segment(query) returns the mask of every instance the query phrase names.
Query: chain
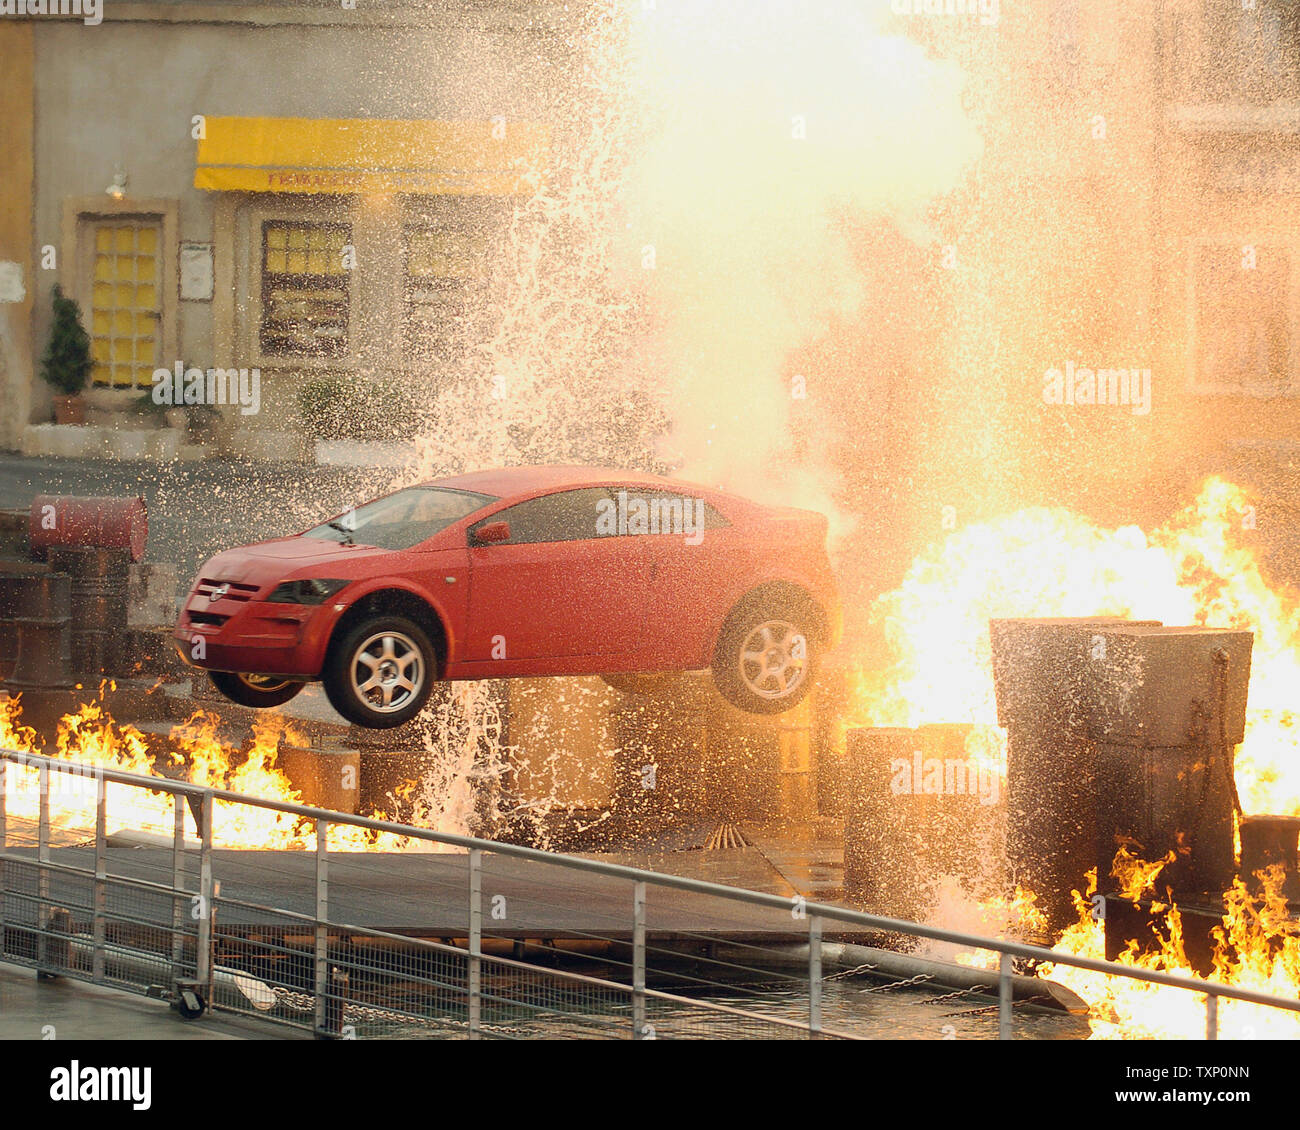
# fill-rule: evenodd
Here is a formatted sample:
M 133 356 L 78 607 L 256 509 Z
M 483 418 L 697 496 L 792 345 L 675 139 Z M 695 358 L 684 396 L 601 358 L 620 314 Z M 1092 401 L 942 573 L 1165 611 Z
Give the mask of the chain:
M 931 1005 L 950 1002 L 966 996 L 975 995 L 992 991 L 992 986 L 977 985 L 969 988 L 956 991 L 927 1000 L 921 1003 Z
M 983 1014 L 997 1011 L 1001 1006 L 995 1003 L 994 1005 L 972 1010 L 941 1014 L 942 1018 L 971 1017 Z
M 908 979 L 866 989 L 859 990 L 860 993 L 867 994 L 890 991 L 925 983 L 934 979 L 934 974 L 922 973 Z
M 823 983 L 828 983 L 844 979 L 875 970 L 877 966 L 873 964 L 867 963 L 829 975 L 823 978 Z
M 974 1016 L 996 1011 L 1000 1008 L 1000 1004 L 993 1004 L 979 1009 L 943 1014 L 943 1018 L 969 1016 Z M 1011 1003 L 1013 1008 L 1041 1001 L 1047 1002 L 1053 1000 L 1049 996 L 1042 994 L 1037 995 L 1018 1000 L 1013 999 Z M 961 994 L 951 994 L 956 997 Z M 937 998 L 943 1000 L 948 998 Z

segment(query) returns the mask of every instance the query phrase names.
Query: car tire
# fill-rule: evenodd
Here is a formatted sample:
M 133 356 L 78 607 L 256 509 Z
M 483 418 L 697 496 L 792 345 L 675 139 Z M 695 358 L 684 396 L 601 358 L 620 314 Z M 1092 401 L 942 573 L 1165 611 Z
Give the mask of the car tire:
M 330 648 L 322 675 L 325 692 L 333 708 L 346 719 L 364 728 L 381 729 L 396 727 L 415 717 L 425 707 L 438 673 L 437 655 L 427 633 L 415 622 L 402 616 L 384 615 L 354 623 Z
M 208 671 L 210 683 L 226 698 L 241 705 L 256 708 L 269 708 L 279 706 L 295 697 L 305 686 L 304 682 L 275 676 L 228 672 Z
M 751 714 L 768 715 L 782 713 L 794 707 L 808 694 L 815 678 L 820 648 L 819 622 L 811 602 L 799 601 L 742 602 L 729 616 L 719 636 L 712 668 L 715 685 L 724 699 L 741 710 Z

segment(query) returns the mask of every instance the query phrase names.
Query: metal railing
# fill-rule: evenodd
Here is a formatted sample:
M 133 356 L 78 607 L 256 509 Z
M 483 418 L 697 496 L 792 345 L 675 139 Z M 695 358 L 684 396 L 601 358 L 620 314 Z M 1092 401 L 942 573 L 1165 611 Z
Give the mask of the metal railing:
M 827 1025 L 827 994 L 864 969 L 828 970 L 826 936 L 904 935 L 996 954 L 997 1038 L 1014 1036 L 1014 957 L 1204 994 L 1207 1039 L 1217 1039 L 1219 998 L 1300 1013 L 1300 1002 L 1245 989 L 765 893 L 357 816 L 52 758 L 0 750 L 0 960 L 163 997 L 189 1017 L 211 1009 L 257 1016 L 333 1038 L 402 1035 L 526 1038 L 535 1036 L 860 1038 L 851 1021 Z M 294 816 L 306 833 L 304 851 L 225 851 L 220 820 L 236 811 Z M 142 834 L 108 831 L 116 786 L 150 798 L 160 819 Z M 349 828 L 402 837 L 409 849 L 401 855 L 332 849 L 330 831 Z M 434 905 L 457 908 L 425 937 L 382 915 Z M 887 990 L 928 980 L 923 976 L 879 986 Z M 82 789 L 67 803 L 65 778 Z M 27 801 L 17 812 L 5 800 L 10 795 Z

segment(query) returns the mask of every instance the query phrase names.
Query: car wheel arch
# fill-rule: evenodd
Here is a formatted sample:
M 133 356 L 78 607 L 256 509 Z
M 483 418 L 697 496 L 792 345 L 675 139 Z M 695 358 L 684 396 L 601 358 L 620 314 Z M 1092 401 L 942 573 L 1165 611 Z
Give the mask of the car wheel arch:
M 449 653 L 450 638 L 443 615 L 423 596 L 408 589 L 391 587 L 375 589 L 356 599 L 342 614 L 332 628 L 322 667 L 329 665 L 335 647 L 356 623 L 367 618 L 388 615 L 408 616 L 424 629 L 435 649 L 438 666 L 437 678 L 444 677 Z

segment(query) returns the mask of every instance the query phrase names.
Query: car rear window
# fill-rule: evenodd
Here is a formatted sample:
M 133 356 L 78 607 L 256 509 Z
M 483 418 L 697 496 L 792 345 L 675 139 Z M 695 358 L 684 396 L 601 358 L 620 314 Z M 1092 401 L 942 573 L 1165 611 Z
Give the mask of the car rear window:
M 392 550 L 410 548 L 498 499 L 488 495 L 451 489 L 419 486 L 404 489 L 351 510 L 328 523 L 310 529 L 303 535 L 341 543 L 352 542 Z

